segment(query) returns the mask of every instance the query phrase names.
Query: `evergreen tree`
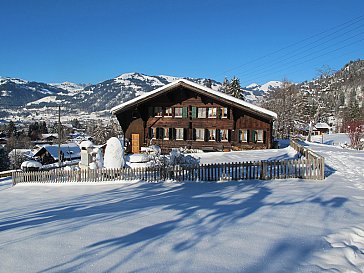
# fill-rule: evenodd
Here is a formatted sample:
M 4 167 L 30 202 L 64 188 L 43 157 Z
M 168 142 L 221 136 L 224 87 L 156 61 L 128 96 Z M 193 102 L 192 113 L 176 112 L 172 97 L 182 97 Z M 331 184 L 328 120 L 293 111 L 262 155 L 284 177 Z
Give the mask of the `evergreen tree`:
M 222 85 L 219 90 L 220 91 L 227 94 L 230 94 L 230 84 L 229 80 L 225 77 Z
M 236 77 L 235 76 L 231 79 L 230 86 L 229 94 L 237 98 L 244 98 L 241 91 L 240 80 Z
M 16 134 L 16 127 L 13 121 L 11 120 L 7 126 L 6 132 L 7 130 L 7 136 L 8 138 Z
M 48 134 L 48 129 L 45 121 L 43 121 L 40 126 L 40 133 L 43 134 Z
M 9 169 L 9 165 L 10 163 L 7 151 L 2 147 L 0 147 L 0 171 L 4 171 Z

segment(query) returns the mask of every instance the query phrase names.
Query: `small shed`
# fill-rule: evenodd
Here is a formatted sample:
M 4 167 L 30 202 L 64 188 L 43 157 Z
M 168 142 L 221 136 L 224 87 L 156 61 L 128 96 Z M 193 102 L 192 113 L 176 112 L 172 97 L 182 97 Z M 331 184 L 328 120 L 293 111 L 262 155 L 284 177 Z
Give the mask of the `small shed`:
M 330 127 L 327 123 L 321 122 L 323 123 L 318 123 L 314 125 L 313 131 L 314 135 L 318 135 L 327 134 L 330 132 Z

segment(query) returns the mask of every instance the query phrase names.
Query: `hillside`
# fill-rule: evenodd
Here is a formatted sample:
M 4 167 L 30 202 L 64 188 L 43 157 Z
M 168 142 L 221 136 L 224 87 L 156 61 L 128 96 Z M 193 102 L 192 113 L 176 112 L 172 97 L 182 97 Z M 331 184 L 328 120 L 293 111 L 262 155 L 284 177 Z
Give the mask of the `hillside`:
M 71 118 L 82 112 L 99 116 L 99 111 L 107 111 L 114 106 L 169 83 L 180 78 L 172 76 L 161 75 L 157 76 L 150 76 L 139 73 L 126 73 L 114 78 L 92 85 L 70 83 L 52 84 L 33 82 L 12 78 L 0 78 L 0 118 L 9 119 L 23 119 L 27 120 L 36 118 L 53 119 L 55 106 L 61 105 L 64 113 Z M 307 125 L 312 120 L 328 122 L 334 125 L 339 124 L 353 107 L 362 107 L 364 92 L 364 60 L 352 61 L 335 73 L 327 73 L 316 79 L 295 84 L 298 95 L 292 102 L 290 117 L 295 117 L 294 122 Z M 271 81 L 261 85 L 254 83 L 242 88 L 242 92 L 249 103 L 261 104 L 264 98 L 271 100 L 270 94 L 282 86 L 282 82 L 276 81 Z M 186 78 L 202 85 L 208 85 L 209 79 L 202 79 Z M 211 79 L 211 87 L 215 90 L 219 90 L 221 83 Z M 278 109 L 282 108 L 278 103 Z M 277 110 L 270 108 L 273 112 Z M 268 109 L 270 106 L 265 104 Z
M 286 137 L 293 133 L 299 133 L 303 130 L 307 130 L 310 123 L 325 122 L 332 126 L 333 131 L 339 132 L 344 131 L 344 125 L 348 122 L 355 120 L 364 120 L 364 109 L 363 105 L 364 91 L 364 60 L 359 60 L 350 62 L 338 71 L 334 72 L 330 71 L 327 73 L 325 72 L 320 76 L 314 80 L 296 84 L 285 82 L 281 88 L 276 89 L 271 92 L 265 92 L 263 100 L 263 106 L 278 113 L 278 120 L 275 127 L 279 137 Z

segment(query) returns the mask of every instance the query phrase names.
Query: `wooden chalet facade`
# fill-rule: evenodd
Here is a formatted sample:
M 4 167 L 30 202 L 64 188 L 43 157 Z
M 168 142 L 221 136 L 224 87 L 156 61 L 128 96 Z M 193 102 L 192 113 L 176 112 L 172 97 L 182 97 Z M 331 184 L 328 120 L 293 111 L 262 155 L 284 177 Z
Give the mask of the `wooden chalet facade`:
M 133 99 L 113 108 L 111 111 L 117 118 L 126 138 L 130 140 L 130 151 L 137 154 L 142 146 L 147 146 L 155 144 L 160 146 L 163 152 L 167 152 L 176 147 L 184 147 L 209 151 L 224 151 L 250 149 L 264 149 L 271 148 L 273 139 L 272 133 L 273 121 L 277 118 L 275 113 L 218 91 L 197 84 L 187 80 L 179 80 Z

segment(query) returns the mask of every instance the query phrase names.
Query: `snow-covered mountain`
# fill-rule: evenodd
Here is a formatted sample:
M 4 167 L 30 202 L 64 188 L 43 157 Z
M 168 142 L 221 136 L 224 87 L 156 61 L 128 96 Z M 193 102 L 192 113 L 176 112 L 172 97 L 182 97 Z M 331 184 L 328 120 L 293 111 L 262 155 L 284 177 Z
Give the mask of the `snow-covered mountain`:
M 51 83 L 52 86 L 62 89 L 66 90 L 71 94 L 75 94 L 81 91 L 86 87 L 92 84 L 81 84 L 69 82 L 64 82 L 62 83 Z
M 44 83 L 32 82 L 20 79 L 14 78 L 2 77 L 0 80 L 0 105 L 2 108 L 11 107 L 22 106 L 30 102 L 49 96 L 55 96 L 63 93 L 65 94 L 69 92 L 64 89 Z
M 64 112 L 70 116 L 77 116 L 82 111 L 85 115 L 101 111 L 106 111 L 119 104 L 181 78 L 167 75 L 151 76 L 135 72 L 133 73 L 126 73 L 105 81 L 92 85 L 75 84 L 68 82 L 57 84 L 51 84 L 34 82 L 13 78 L 0 78 L 0 118 L 5 118 L 8 114 L 8 119 L 20 117 L 34 117 L 41 109 L 45 111 L 53 106 L 61 105 Z M 363 100 L 364 84 L 364 61 L 359 60 L 348 64 L 342 69 L 330 76 L 297 84 L 302 93 L 302 100 L 307 99 L 318 101 L 322 99 L 321 108 L 331 115 L 338 115 L 340 109 L 348 106 L 353 97 Z M 254 83 L 242 88 L 246 101 L 259 105 L 263 97 L 283 84 L 279 81 L 271 81 L 261 85 Z M 219 90 L 221 83 L 203 78 L 185 78 L 202 85 L 209 86 L 215 90 Z M 311 99 L 304 94 L 316 95 Z M 22 110 L 17 106 L 23 106 Z
M 277 81 L 270 81 L 262 85 L 256 84 L 258 83 L 253 83 L 247 86 L 242 88 L 242 91 L 246 100 L 247 101 L 252 103 L 259 104 L 260 101 L 263 97 L 265 95 L 269 92 L 277 88 L 281 87 L 282 83 L 283 82 Z
M 139 73 L 126 73 L 112 79 L 93 85 L 87 87 L 82 91 L 73 97 L 72 101 L 76 103 L 81 109 L 95 111 L 109 109 L 121 103 L 134 98 L 146 92 L 149 92 L 160 87 L 179 79 L 179 77 L 161 75 L 157 76 L 150 76 Z M 208 80 L 200 78 L 201 79 L 186 78 L 203 86 L 208 84 Z M 211 82 L 211 88 L 218 90 L 221 84 L 213 80 Z

